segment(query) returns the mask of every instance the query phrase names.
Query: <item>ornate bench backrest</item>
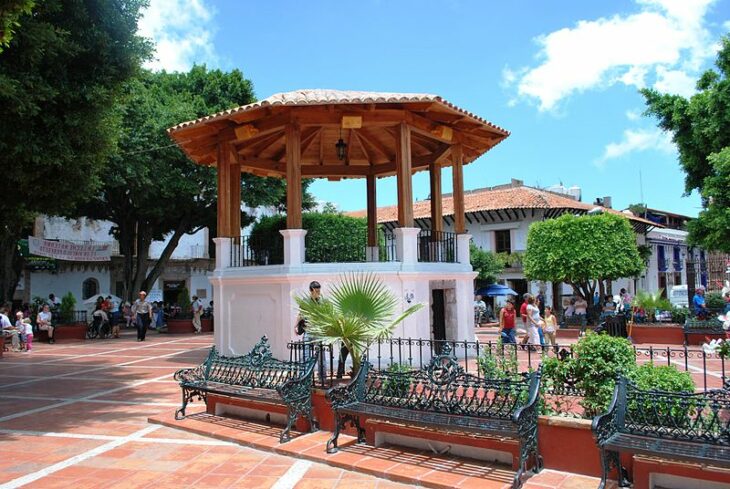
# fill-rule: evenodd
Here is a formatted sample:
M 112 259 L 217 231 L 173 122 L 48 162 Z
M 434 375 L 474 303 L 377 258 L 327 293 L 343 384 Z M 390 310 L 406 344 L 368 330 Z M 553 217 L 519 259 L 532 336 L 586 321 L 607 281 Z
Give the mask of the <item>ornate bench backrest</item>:
M 719 333 L 724 332 L 723 326 L 723 322 L 719 320 L 716 316 L 712 316 L 706 320 L 702 320 L 695 318 L 687 318 L 684 325 L 684 330 L 686 331 L 699 330 L 704 331 L 709 330 L 716 331 Z
M 261 341 L 254 346 L 251 352 L 245 355 L 228 357 L 219 355 L 217 351 L 210 355 L 206 363 L 206 381 L 217 382 L 233 385 L 239 385 L 248 387 L 274 389 L 290 380 L 299 379 L 312 372 L 312 367 L 317 358 L 311 358 L 305 361 L 298 362 L 283 361 L 273 358 L 270 349 L 267 338 L 263 337 Z
M 479 378 L 475 375 L 466 373 L 451 353 L 450 345 L 444 344 L 441 354 L 433 357 L 427 366 L 422 369 L 386 370 L 369 370 L 365 379 L 361 401 L 382 406 L 483 418 L 510 418 L 515 411 L 527 402 L 530 388 L 530 380 L 503 380 Z
M 706 393 L 675 393 L 663 391 L 640 390 L 630 382 L 626 382 L 626 394 L 622 420 L 619 424 L 619 431 L 627 433 L 657 438 L 699 442 L 730 447 L 730 391 L 723 389 L 713 390 Z

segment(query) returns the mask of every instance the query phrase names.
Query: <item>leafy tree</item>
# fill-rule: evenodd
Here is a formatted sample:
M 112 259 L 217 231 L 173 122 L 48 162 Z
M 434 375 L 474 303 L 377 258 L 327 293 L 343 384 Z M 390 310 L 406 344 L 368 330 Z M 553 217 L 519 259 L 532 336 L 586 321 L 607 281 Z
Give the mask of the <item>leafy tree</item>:
M 717 71 L 709 70 L 702 75 L 697 83 L 698 92 L 689 99 L 678 95 L 662 94 L 652 89 L 641 90 L 647 105 L 646 114 L 657 117 L 659 127 L 671 133 L 679 151 L 679 162 L 685 173 L 685 193 L 698 190 L 703 199 L 704 208 L 696 219 L 688 224 L 690 242 L 714 250 L 730 252 L 730 213 L 727 208 L 730 198 L 730 153 L 724 150 L 730 146 L 730 37 L 724 37 L 716 61 Z
M 141 0 L 120 0 L 113 2 L 102 0 L 47 0 L 37 4 L 31 15 L 21 15 L 18 20 L 22 25 L 0 57 L 0 158 L 5 194 L 0 206 L 0 301 L 11 299 L 18 280 L 21 264 L 17 248 L 18 239 L 29 230 L 35 216 L 40 213 L 59 214 L 68 210 L 98 187 L 101 164 L 113 148 L 117 121 L 111 107 L 123 83 L 137 72 L 142 60 L 149 54 L 149 45 L 136 35 Z
M 488 285 L 496 282 L 498 277 L 504 270 L 506 264 L 505 257 L 493 252 L 484 250 L 480 248 L 473 243 L 470 243 L 470 261 L 474 271 L 478 273 L 477 279 L 485 281 Z
M 120 243 L 120 251 L 124 258 L 124 275 L 127 298 L 132 297 L 136 291 L 150 289 L 161 273 L 182 237 L 208 226 L 214 236 L 216 226 L 217 186 L 215 169 L 194 164 L 167 136 L 166 129 L 178 123 L 232 107 L 250 103 L 255 100 L 252 85 L 238 69 L 228 72 L 209 70 L 204 66 L 195 66 L 187 73 L 144 72 L 126 85 L 124 97 L 116 108 L 122 122 L 119 134 L 119 150 L 108 159 L 104 174 L 104 185 L 99 193 L 75 213 L 98 219 L 105 219 L 116 223 L 113 232 Z M 242 174 L 242 200 L 247 206 L 280 205 L 285 201 L 286 189 L 284 180 Z M 163 240 L 166 236 L 169 240 L 159 259 L 148 270 L 149 250 L 152 240 Z M 242 214 L 242 226 L 252 222 L 248 215 Z M 308 195 L 305 204 L 313 200 Z
M 643 262 L 636 245 L 636 237 L 627 219 L 621 216 L 605 213 L 597 215 L 578 216 L 566 214 L 556 219 L 533 223 L 528 232 L 527 248 L 523 261 L 525 274 L 529 279 L 556 282 L 565 282 L 572 286 L 574 291 L 590 301 L 596 289 L 594 280 L 603 281 L 639 275 L 643 269 Z
M 637 203 L 635 204 L 629 204 L 628 209 L 636 216 L 645 216 L 645 215 L 647 211 L 647 205 L 643 203 Z
M 31 10 L 34 5 L 34 0 L 0 0 L 0 53 L 2 53 L 3 49 L 8 46 L 13 35 L 13 31 L 19 26 L 19 20 L 22 16 L 30 14 Z

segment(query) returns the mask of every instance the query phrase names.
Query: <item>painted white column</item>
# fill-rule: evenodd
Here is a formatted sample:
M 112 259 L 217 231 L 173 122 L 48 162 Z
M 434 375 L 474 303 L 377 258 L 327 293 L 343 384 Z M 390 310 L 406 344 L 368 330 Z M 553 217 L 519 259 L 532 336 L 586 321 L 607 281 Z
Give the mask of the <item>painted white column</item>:
M 305 236 L 308 231 L 301 229 L 284 229 L 286 230 L 279 230 L 283 237 L 284 243 L 284 265 L 300 265 L 304 263 L 305 255 Z
M 379 262 L 379 247 L 377 246 L 368 246 L 366 249 L 366 261 L 371 262 Z
M 216 248 L 215 269 L 220 269 L 229 268 L 231 265 L 231 238 L 223 237 L 217 237 L 212 239 L 215 242 Z
M 418 228 L 409 228 L 402 227 L 394 229 L 394 233 L 396 238 L 396 252 L 398 261 L 405 264 L 406 263 L 412 264 L 418 262 L 417 245 L 417 239 L 420 229 Z
M 468 234 L 457 234 L 457 259 L 458 263 L 465 264 L 470 264 L 470 247 L 469 247 L 472 236 Z

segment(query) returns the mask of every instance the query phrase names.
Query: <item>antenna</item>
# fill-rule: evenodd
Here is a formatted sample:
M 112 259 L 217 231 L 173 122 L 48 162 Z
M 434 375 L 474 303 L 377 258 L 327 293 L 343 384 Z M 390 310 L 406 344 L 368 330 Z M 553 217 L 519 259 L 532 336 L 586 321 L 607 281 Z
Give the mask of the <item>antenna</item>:
M 644 216 L 642 217 L 646 218 L 647 211 L 647 207 L 648 207 L 645 201 L 644 200 L 643 187 L 643 183 L 641 167 L 639 165 L 639 177 L 640 195 L 640 199 L 641 203 L 644 207 Z

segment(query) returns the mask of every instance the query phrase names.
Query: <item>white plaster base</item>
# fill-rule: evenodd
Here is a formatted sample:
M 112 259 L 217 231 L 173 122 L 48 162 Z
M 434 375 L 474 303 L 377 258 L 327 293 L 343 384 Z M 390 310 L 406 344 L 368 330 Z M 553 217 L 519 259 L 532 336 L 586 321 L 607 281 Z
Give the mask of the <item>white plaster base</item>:
M 496 450 L 465 445 L 448 443 L 440 441 L 431 440 L 392 433 L 382 432 L 375 432 L 375 446 L 379 447 L 385 444 L 389 444 L 407 447 L 434 453 L 437 454 L 450 455 L 477 460 L 506 464 L 511 466 L 513 457 L 511 453 Z
M 216 326 L 215 331 L 215 344 L 224 355 L 245 354 L 264 335 L 268 335 L 274 356 L 283 359 L 289 359 L 288 342 L 299 339 L 294 331 L 299 311 L 293 297 L 308 294 L 308 284 L 314 280 L 320 282 L 324 298 L 342 273 L 356 271 L 376 273 L 400 300 L 400 312 L 417 303 L 424 303 L 424 307 L 397 326 L 393 337 L 431 339 L 431 289 L 448 284 L 452 299 L 447 314 L 447 340 L 474 340 L 472 302 L 474 273 L 470 265 L 437 263 L 418 263 L 403 271 L 399 262 L 386 263 L 310 264 L 236 268 L 216 270 L 211 278 L 214 289 Z M 406 297 L 413 297 L 411 304 L 406 302 Z

